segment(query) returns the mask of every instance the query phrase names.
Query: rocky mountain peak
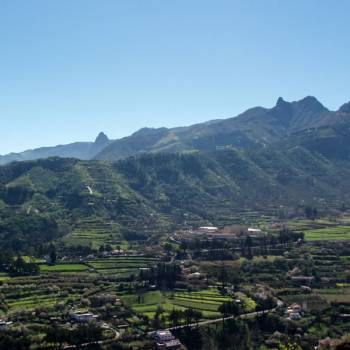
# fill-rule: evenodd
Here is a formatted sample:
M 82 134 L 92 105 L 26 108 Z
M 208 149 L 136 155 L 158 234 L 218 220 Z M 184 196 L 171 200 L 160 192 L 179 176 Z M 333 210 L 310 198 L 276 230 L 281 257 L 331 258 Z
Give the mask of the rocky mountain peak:
M 344 104 L 339 108 L 338 112 L 343 113 L 350 113 L 350 101 Z
M 274 108 L 273 107 L 272 111 L 276 116 L 276 117 L 284 123 L 288 122 L 291 117 L 293 112 L 292 109 L 292 105 L 291 103 L 286 101 L 281 97 L 279 97 Z
M 104 132 L 100 132 L 96 138 L 94 142 L 94 143 L 99 145 L 106 144 L 110 141 L 108 137 Z
M 283 97 L 279 97 L 277 100 L 275 107 L 283 107 L 289 104 L 288 102 L 283 99 Z
M 298 104 L 305 109 L 307 109 L 314 112 L 318 112 L 324 110 L 326 111 L 328 109 L 321 104 L 314 96 L 306 96 L 306 97 L 297 102 L 297 104 Z

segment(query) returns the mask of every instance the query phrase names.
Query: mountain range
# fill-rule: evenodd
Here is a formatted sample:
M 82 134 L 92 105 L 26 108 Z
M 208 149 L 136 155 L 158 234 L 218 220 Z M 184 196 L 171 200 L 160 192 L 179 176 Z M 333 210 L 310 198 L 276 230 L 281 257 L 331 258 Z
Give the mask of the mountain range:
M 309 129 L 319 128 L 323 126 L 331 126 L 350 119 L 350 103 L 345 104 L 337 111 L 331 111 L 322 105 L 315 97 L 308 96 L 298 101 L 288 102 L 279 97 L 274 108 L 254 107 L 237 116 L 229 119 L 215 120 L 186 127 L 168 128 L 143 128 L 131 135 L 117 140 L 109 140 L 105 133 L 100 133 L 94 142 L 80 142 L 52 147 L 46 147 L 0 156 L 0 164 L 6 164 L 13 161 L 31 160 L 55 156 L 62 157 L 69 157 L 84 160 L 94 159 L 114 161 L 120 159 L 145 153 L 165 152 L 169 153 L 204 151 L 209 151 L 228 148 L 234 148 L 250 150 L 254 150 L 285 139 L 294 133 Z
M 54 157 L 71 158 L 75 158 L 79 159 L 84 160 L 92 159 L 108 145 L 112 142 L 102 131 L 97 137 L 94 142 L 75 142 L 70 144 L 64 145 L 60 145 L 49 147 L 43 147 L 18 153 L 10 153 L 6 155 L 0 156 L 0 165 L 2 165 L 16 161 L 34 160 L 44 158 Z

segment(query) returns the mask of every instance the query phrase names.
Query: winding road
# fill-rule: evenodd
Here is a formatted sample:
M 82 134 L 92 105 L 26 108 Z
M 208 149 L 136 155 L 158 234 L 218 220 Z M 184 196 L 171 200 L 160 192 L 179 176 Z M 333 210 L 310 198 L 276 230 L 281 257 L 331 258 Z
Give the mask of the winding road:
M 72 349 L 78 349 L 89 346 L 90 345 L 96 344 L 100 345 L 107 344 L 114 341 L 118 340 L 120 336 L 120 333 L 115 329 L 108 325 L 105 325 L 100 328 L 102 328 L 111 330 L 114 334 L 114 337 L 112 338 L 107 339 L 93 342 L 89 342 L 78 345 L 68 345 L 63 348 L 63 349 L 67 350 Z

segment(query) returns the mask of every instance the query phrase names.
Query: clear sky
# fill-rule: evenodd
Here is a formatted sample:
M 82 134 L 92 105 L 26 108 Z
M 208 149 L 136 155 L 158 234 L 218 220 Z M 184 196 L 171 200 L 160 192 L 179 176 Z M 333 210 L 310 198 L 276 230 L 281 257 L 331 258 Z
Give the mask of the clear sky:
M 187 125 L 220 117 L 232 117 L 251 106 L 262 105 L 268 107 L 274 105 L 278 95 L 288 100 L 295 100 L 312 94 L 330 109 L 336 109 L 350 98 L 350 28 L 349 24 L 350 0 L 104 0 L 0 0 L 0 154 L 34 147 L 94 139 L 99 131 L 105 131 L 112 139 L 125 136 L 144 126 L 154 127 Z

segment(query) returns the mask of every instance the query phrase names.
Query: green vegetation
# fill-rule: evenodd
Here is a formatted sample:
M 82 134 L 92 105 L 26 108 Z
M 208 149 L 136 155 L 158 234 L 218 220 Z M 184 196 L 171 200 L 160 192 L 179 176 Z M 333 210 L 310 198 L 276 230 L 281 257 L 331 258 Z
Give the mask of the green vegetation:
M 337 226 L 333 227 L 329 227 L 316 229 L 308 229 L 304 230 L 305 238 L 305 239 L 310 241 L 321 240 L 349 240 L 350 238 L 350 226 Z
M 126 294 L 122 296 L 123 301 L 131 307 L 135 312 L 143 314 L 151 318 L 153 318 L 157 310 L 160 308 L 165 311 L 166 316 L 174 309 L 179 310 L 193 309 L 201 311 L 205 318 L 214 318 L 220 317 L 220 313 L 218 310 L 219 306 L 225 301 L 230 301 L 232 298 L 223 296 L 215 289 L 211 289 L 209 290 L 204 290 L 197 292 L 184 292 L 180 291 L 170 292 L 163 292 L 158 291 L 139 294 Z
M 118 258 L 99 259 L 91 260 L 87 261 L 86 264 L 95 271 L 101 274 L 113 274 L 119 277 L 123 277 L 138 276 L 140 268 L 147 268 L 155 264 L 157 260 L 153 258 L 139 257 L 120 257 Z
M 86 271 L 88 268 L 88 266 L 81 264 L 71 264 L 67 263 L 68 264 L 43 265 L 45 264 L 38 265 L 40 266 L 40 271 L 45 272 L 69 272 Z
M 4 271 L 0 277 L 0 315 L 15 320 L 15 328 L 24 323 L 28 330 L 25 334 L 31 342 L 45 346 L 45 339 L 55 336 L 51 332 L 53 327 L 67 336 L 67 344 L 75 343 L 70 337 L 76 327 L 68 327 L 72 310 L 90 311 L 98 315 L 101 322 L 95 325 L 107 324 L 111 327 L 102 332 L 103 337 L 112 338 L 118 326 L 127 324 L 122 342 L 137 344 L 141 347 L 148 342 L 141 336 L 155 329 L 197 323 L 201 321 L 217 319 L 214 325 L 201 325 L 186 333 L 186 329 L 176 331 L 183 343 L 189 345 L 196 333 L 196 341 L 208 341 L 206 334 L 211 334 L 215 342 L 227 344 L 233 340 L 230 331 L 237 341 L 250 343 L 251 350 L 261 343 L 274 344 L 276 328 L 292 345 L 295 341 L 303 348 L 314 347 L 319 338 L 329 334 L 333 337 L 339 337 L 345 334 L 347 323 L 340 315 L 347 314 L 350 301 L 349 275 L 346 269 L 349 263 L 350 242 L 311 241 L 306 244 L 299 240 L 300 234 L 284 228 L 277 233 L 259 237 L 221 242 L 198 241 L 177 243 L 168 245 L 163 242 L 129 243 L 136 252 L 154 251 L 153 255 L 127 255 L 118 251 L 112 252 L 110 245 L 101 245 L 99 249 L 79 248 L 78 253 L 69 245 L 48 245 L 47 258 L 53 258 L 54 262 L 48 264 L 28 256 L 20 260 L 21 264 L 34 264 L 38 269 L 35 275 L 13 276 Z M 276 308 L 277 299 L 289 305 L 299 303 L 303 308 L 300 319 L 290 320 L 286 314 L 286 307 Z M 293 281 L 293 275 L 313 277 L 309 282 Z M 323 228 L 334 225 L 334 221 L 322 220 Z M 312 220 L 302 223 L 305 227 L 312 224 Z M 200 273 L 195 279 L 191 277 L 195 271 Z M 264 315 L 251 312 L 268 311 Z M 220 253 L 219 260 L 215 253 L 219 248 Z M 298 329 L 302 329 L 305 333 L 300 335 Z M 234 315 L 233 319 L 222 319 Z M 322 225 L 319 219 L 316 225 Z M 116 302 L 118 296 L 122 302 Z
M 87 246 L 91 247 L 93 249 L 97 249 L 103 245 L 107 244 L 114 248 L 121 245 L 120 236 L 118 233 L 118 225 L 112 222 L 107 223 L 100 219 L 87 218 L 87 219 L 81 219 L 71 233 L 64 237 L 63 242 L 69 245 L 78 246 L 78 245 Z
M 151 235 L 158 239 L 167 233 L 186 224 L 192 226 L 210 223 L 221 225 L 237 223 L 259 223 L 263 226 L 270 221 L 284 217 L 289 210 L 297 211 L 300 201 L 312 204 L 312 214 L 326 213 L 328 207 L 334 210 L 346 207 L 348 198 L 344 189 L 350 187 L 350 166 L 343 160 L 342 173 L 337 172 L 338 164 L 304 148 L 293 148 L 285 152 L 279 148 L 259 151 L 253 154 L 235 150 L 229 150 L 204 154 L 149 154 L 112 163 L 96 161 L 81 161 L 70 159 L 48 159 L 8 165 L 0 168 L 0 199 L 5 205 L 0 211 L 0 243 L 15 251 L 28 250 L 54 240 L 70 246 L 85 246 L 94 250 L 107 243 L 114 249 L 125 241 L 146 241 Z M 315 219 L 315 227 L 309 227 L 308 239 L 315 239 L 324 232 L 313 232 L 319 229 Z M 347 238 L 346 224 L 338 232 L 328 231 L 334 237 Z M 322 174 L 322 179 L 316 180 L 315 174 Z M 343 184 L 339 188 L 334 183 Z M 305 162 L 310 165 L 304 167 Z

